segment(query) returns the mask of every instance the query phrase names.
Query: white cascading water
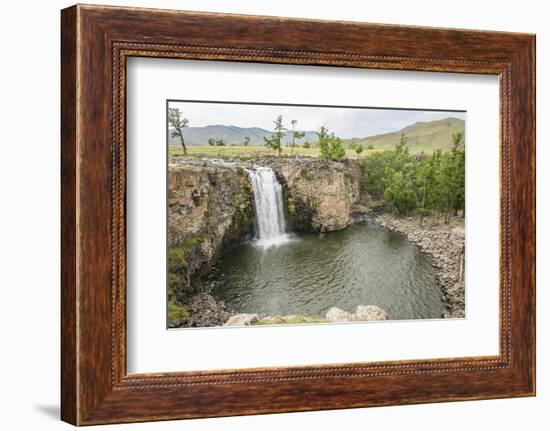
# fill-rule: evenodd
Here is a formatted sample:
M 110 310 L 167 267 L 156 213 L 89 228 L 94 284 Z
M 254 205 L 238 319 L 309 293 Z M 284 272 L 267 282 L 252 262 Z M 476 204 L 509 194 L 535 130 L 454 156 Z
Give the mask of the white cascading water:
M 274 171 L 268 167 L 256 167 L 248 171 L 250 180 L 253 188 L 255 219 L 256 237 L 259 245 L 266 246 L 276 245 L 287 241 L 287 236 L 285 233 L 285 222 L 283 208 L 282 188 L 275 175 Z

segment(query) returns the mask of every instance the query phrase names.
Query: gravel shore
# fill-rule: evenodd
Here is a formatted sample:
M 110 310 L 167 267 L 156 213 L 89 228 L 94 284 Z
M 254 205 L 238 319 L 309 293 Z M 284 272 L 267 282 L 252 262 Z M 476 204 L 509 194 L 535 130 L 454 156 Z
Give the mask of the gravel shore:
M 405 234 L 410 241 L 414 243 L 424 252 L 432 257 L 432 264 L 436 268 L 438 279 L 448 310 L 442 313 L 443 318 L 465 318 L 464 246 L 465 242 L 465 232 L 462 226 L 446 225 L 430 219 L 425 220 L 424 226 L 420 229 L 418 218 L 396 217 L 390 214 L 382 214 L 377 217 L 377 222 L 387 229 Z

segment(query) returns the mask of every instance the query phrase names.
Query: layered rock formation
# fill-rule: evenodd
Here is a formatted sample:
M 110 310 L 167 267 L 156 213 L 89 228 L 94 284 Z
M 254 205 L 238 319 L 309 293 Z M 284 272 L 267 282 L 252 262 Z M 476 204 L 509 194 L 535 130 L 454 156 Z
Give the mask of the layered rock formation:
M 204 298 L 205 291 L 197 296 L 192 284 L 193 278 L 205 272 L 220 255 L 223 249 L 235 243 L 253 235 L 253 217 L 252 192 L 246 172 L 242 169 L 232 165 L 208 165 L 191 163 L 169 166 L 168 181 L 168 299 L 184 305 L 189 309 L 202 307 L 194 302 L 213 304 L 211 298 Z M 223 312 L 223 307 L 219 306 L 210 312 L 208 316 L 197 317 L 197 313 L 193 313 L 197 325 L 204 323 L 204 319 L 216 321 L 228 317 Z
M 321 162 L 317 160 L 301 160 L 292 162 L 285 161 L 275 162 L 270 166 L 275 170 L 284 186 L 285 196 L 287 207 L 287 219 L 295 231 L 322 232 L 339 230 L 348 226 L 351 222 L 354 209 L 360 198 L 361 164 L 356 161 L 348 160 L 344 163 L 332 162 Z

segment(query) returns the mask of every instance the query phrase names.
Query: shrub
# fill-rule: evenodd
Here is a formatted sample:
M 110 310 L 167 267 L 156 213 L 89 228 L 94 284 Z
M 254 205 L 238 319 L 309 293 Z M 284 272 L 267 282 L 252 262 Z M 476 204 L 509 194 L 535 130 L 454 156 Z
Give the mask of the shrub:
M 168 304 L 168 320 L 174 322 L 179 321 L 188 317 L 189 315 L 188 310 L 184 307 L 169 299 Z
M 331 160 L 336 161 L 341 160 L 346 154 L 342 139 L 341 139 L 333 134 L 329 134 L 328 129 L 322 126 L 320 130 L 317 134 L 319 139 L 318 142 L 320 150 L 319 158 L 323 161 Z
M 290 215 L 296 215 L 296 211 L 295 202 L 294 198 L 290 197 L 288 197 L 287 202 L 287 213 Z
M 308 169 L 306 167 L 302 167 L 300 171 L 300 173 L 301 177 L 311 181 L 312 180 L 315 178 L 314 174 Z

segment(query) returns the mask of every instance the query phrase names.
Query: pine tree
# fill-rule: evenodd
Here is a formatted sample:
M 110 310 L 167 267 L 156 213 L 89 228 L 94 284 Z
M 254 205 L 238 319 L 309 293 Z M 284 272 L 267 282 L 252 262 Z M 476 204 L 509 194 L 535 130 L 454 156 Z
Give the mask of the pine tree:
M 286 130 L 283 125 L 283 120 L 282 115 L 279 115 L 274 122 L 274 126 L 275 125 L 273 134 L 268 138 L 264 137 L 264 145 L 267 147 L 277 151 L 280 157 L 282 150 L 282 141 Z
M 171 135 L 174 138 L 180 138 L 181 144 L 182 145 L 184 154 L 187 155 L 187 151 L 184 139 L 183 133 L 183 129 L 189 125 L 189 120 L 185 118 L 182 118 L 181 111 L 177 108 L 169 108 L 168 113 L 168 122 L 173 128 Z
M 293 152 L 294 147 L 295 149 L 296 144 L 295 140 L 298 139 L 298 140 L 304 137 L 305 136 L 305 132 L 296 131 L 295 129 L 296 123 L 297 125 L 297 120 L 292 120 L 291 123 L 292 124 L 291 139 L 290 145 L 291 149 L 291 155 Z
M 424 218 L 432 204 L 433 198 L 433 190 L 435 183 L 435 157 L 427 158 L 422 156 L 419 163 L 416 174 L 417 199 L 418 203 L 417 204 L 420 214 L 420 227 L 423 227 L 423 222 Z
M 411 178 L 401 171 L 398 171 L 390 167 L 387 167 L 384 176 L 384 199 L 396 209 L 399 213 L 406 214 L 415 208 L 416 204 L 416 196 L 413 182 Z
M 334 135 L 334 133 L 330 134 L 326 127 L 322 126 L 317 134 L 318 136 L 318 143 L 320 150 L 319 156 L 321 160 L 325 162 L 329 160 L 337 161 L 342 159 L 346 154 L 342 139 Z

